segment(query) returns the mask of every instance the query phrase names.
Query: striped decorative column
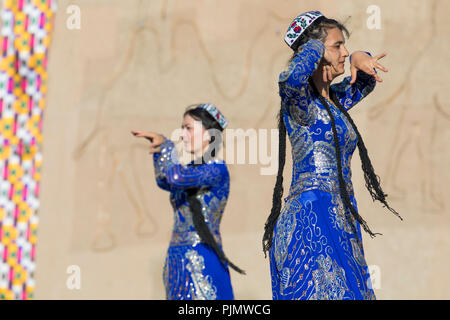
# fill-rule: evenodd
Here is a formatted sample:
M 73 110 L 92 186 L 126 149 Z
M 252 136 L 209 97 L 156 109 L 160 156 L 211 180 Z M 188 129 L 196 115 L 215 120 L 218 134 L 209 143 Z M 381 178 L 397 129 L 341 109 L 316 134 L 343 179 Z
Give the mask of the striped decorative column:
M 42 163 L 41 147 L 42 143 L 42 124 L 46 101 L 47 83 L 47 68 L 48 50 L 51 37 L 56 6 L 55 0 L 3 0 L 0 50 L 1 48 L 0 63 L 0 299 L 33 299 L 34 288 L 35 252 L 38 221 L 40 175 Z

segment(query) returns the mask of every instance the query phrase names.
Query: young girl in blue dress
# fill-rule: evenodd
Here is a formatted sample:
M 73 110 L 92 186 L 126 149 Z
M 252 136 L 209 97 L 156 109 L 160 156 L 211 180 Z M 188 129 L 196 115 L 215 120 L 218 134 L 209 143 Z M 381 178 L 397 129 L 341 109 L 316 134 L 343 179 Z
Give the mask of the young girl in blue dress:
M 153 154 L 156 182 L 159 187 L 170 192 L 170 199 L 174 212 L 174 226 L 163 272 L 163 279 L 166 291 L 166 298 L 170 300 L 230 300 L 234 298 L 228 266 L 243 274 L 244 272 L 228 260 L 223 251 L 220 230 L 220 223 L 229 194 L 230 180 L 226 162 L 215 157 L 222 144 L 222 132 L 227 124 L 226 119 L 213 104 L 202 104 L 191 107 L 184 113 L 181 137 L 186 151 L 194 155 L 195 159 L 187 165 L 181 165 L 172 141 L 159 134 L 151 132 L 131 131 L 137 137 L 144 137 L 151 141 L 150 150 Z
M 393 213 L 400 217 L 386 202 L 386 196 L 380 186 L 379 177 L 375 174 L 362 139 L 348 111 L 369 94 L 382 79 L 378 76 L 376 69 L 388 72 L 378 61 L 386 54 L 373 57 L 367 52 L 357 51 L 350 56 L 351 76 L 344 78 L 342 82 L 331 85 L 333 79 L 344 73 L 345 61 L 349 54 L 345 47 L 344 32 L 348 36 L 347 28 L 335 20 L 326 18 L 319 11 L 311 11 L 298 16 L 290 26 L 285 36 L 285 41 L 295 51 L 288 68 L 279 75 L 279 92 L 281 99 L 281 107 L 279 117 L 279 169 L 273 196 L 273 207 L 265 226 L 263 241 L 264 253 L 269 250 L 273 299 L 375 299 L 364 254 L 360 226 L 371 235 L 375 236 L 358 212 L 352 184 L 350 163 L 353 152 L 358 147 L 367 188 L 374 200 L 378 200 Z M 285 151 L 286 132 L 292 145 L 293 173 L 289 194 L 281 205 Z

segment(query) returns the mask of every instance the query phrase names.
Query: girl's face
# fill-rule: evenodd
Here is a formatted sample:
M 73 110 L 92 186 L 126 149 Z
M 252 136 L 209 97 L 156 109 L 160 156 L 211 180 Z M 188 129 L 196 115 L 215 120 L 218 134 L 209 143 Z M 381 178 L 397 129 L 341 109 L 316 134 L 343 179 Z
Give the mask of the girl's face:
M 333 77 L 337 77 L 345 72 L 345 61 L 349 54 L 349 53 L 345 47 L 345 39 L 342 31 L 338 28 L 327 29 L 328 35 L 324 43 L 326 50 L 326 56 L 330 63 L 332 67 L 332 73 Z
M 181 137 L 183 141 L 185 151 L 192 153 L 190 154 L 202 155 L 204 150 L 206 149 L 209 144 L 210 138 L 208 132 L 203 125 L 201 121 L 195 119 L 188 114 L 184 118 L 181 125 L 182 131 Z

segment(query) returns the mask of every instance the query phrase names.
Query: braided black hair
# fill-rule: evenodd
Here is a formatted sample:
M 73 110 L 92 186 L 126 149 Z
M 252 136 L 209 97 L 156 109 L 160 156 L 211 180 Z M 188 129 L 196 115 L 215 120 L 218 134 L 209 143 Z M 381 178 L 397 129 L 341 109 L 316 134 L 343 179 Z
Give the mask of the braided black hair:
M 388 205 L 386 200 L 387 194 L 384 193 L 380 185 L 380 178 L 376 175 L 363 140 L 355 124 L 347 111 L 340 103 L 334 92 L 330 88 L 330 98 L 338 109 L 344 114 L 354 130 L 357 136 L 358 140 L 357 144 L 364 174 L 365 184 L 372 197 L 373 201 L 378 200 L 393 213 L 402 220 L 401 216 L 392 208 Z M 349 209 L 353 217 L 362 225 L 364 229 L 371 237 L 375 237 L 378 233 L 373 233 L 368 226 L 366 222 L 359 214 L 352 204 L 343 177 L 341 157 L 342 153 L 339 144 L 335 121 L 330 109 L 329 105 L 318 91 L 313 81 L 310 79 L 310 84 L 314 92 L 319 98 L 321 102 L 325 107 L 330 117 L 332 128 L 338 172 L 338 177 L 340 194 L 345 206 Z
M 228 259 L 222 249 L 218 244 L 206 222 L 202 210 L 201 204 L 197 197 L 200 188 L 189 188 L 187 191 L 190 210 L 192 214 L 192 219 L 194 227 L 202 242 L 209 246 L 217 255 L 219 259 L 224 266 L 226 266 L 227 262 L 230 267 L 241 274 L 245 274 L 245 271 L 239 268 Z M 189 115 L 195 119 L 201 121 L 206 130 L 215 129 L 213 130 L 223 131 L 223 128 L 219 124 L 206 110 L 199 108 L 190 108 L 184 114 L 184 116 Z M 208 156 L 215 157 L 216 153 L 216 146 L 220 147 L 223 139 L 221 134 L 211 135 L 208 149 L 205 153 L 201 160 L 201 163 L 194 162 L 193 166 L 197 166 L 204 165 L 209 160 Z
M 266 257 L 266 251 L 268 251 L 272 245 L 273 239 L 273 232 L 276 222 L 281 211 L 281 200 L 283 193 L 283 173 L 285 164 L 286 156 L 286 129 L 283 117 L 283 111 L 281 107 L 278 116 L 279 142 L 279 161 L 277 177 L 276 182 L 274 189 L 272 201 L 272 207 L 271 212 L 266 222 L 265 227 L 265 232 L 263 238 L 263 250 Z
M 403 220 L 401 216 L 392 208 L 388 205 L 386 199 L 387 195 L 383 191 L 380 184 L 380 178 L 375 172 L 370 159 L 366 148 L 362 138 L 353 120 L 347 111 L 340 103 L 335 93 L 330 89 L 330 97 L 339 110 L 344 114 L 354 130 L 357 136 L 358 140 L 357 144 L 360 157 L 362 165 L 362 169 L 364 173 L 365 185 L 371 196 L 373 201 L 377 200 L 384 204 L 382 205 L 387 208 L 400 219 Z

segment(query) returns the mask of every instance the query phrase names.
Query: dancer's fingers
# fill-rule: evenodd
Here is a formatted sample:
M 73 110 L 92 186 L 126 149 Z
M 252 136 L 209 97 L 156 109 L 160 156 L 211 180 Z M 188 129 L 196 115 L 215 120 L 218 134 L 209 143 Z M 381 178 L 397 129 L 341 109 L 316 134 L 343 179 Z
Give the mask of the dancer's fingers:
M 328 69 L 328 80 L 331 82 L 333 80 L 332 73 L 331 67 L 332 69 L 331 65 Z
M 384 58 L 387 54 L 388 53 L 384 53 L 380 54 L 374 57 L 373 59 L 378 60 Z
M 137 137 L 141 137 L 145 136 L 145 133 L 141 131 L 134 130 L 130 132 L 132 133 L 132 134 Z
M 352 65 L 351 68 L 351 79 L 350 84 L 354 84 L 357 78 L 357 71 L 358 71 L 356 67 Z
M 375 80 L 379 82 L 383 82 L 383 80 L 378 76 L 379 75 L 375 73 L 373 76 L 374 76 Z
M 367 65 L 369 66 L 365 66 L 363 71 L 366 73 L 375 77 L 376 73 L 375 68 L 371 65 Z
M 154 147 L 156 148 L 151 147 L 149 153 L 150 154 L 156 153 L 160 153 L 161 149 L 160 151 L 160 147 Z
M 326 82 L 327 82 L 327 76 L 328 78 L 327 73 L 327 68 L 325 65 L 323 68 L 323 81 Z
M 383 66 L 380 64 L 376 62 L 375 64 L 374 62 L 375 67 L 385 72 L 388 72 L 388 69 L 387 69 Z
M 151 132 L 146 132 L 134 130 L 133 129 L 132 134 L 136 137 L 141 137 L 149 139 L 149 140 L 153 140 L 155 134 Z
M 135 136 L 139 134 L 141 132 L 137 130 L 132 130 L 131 133 Z

